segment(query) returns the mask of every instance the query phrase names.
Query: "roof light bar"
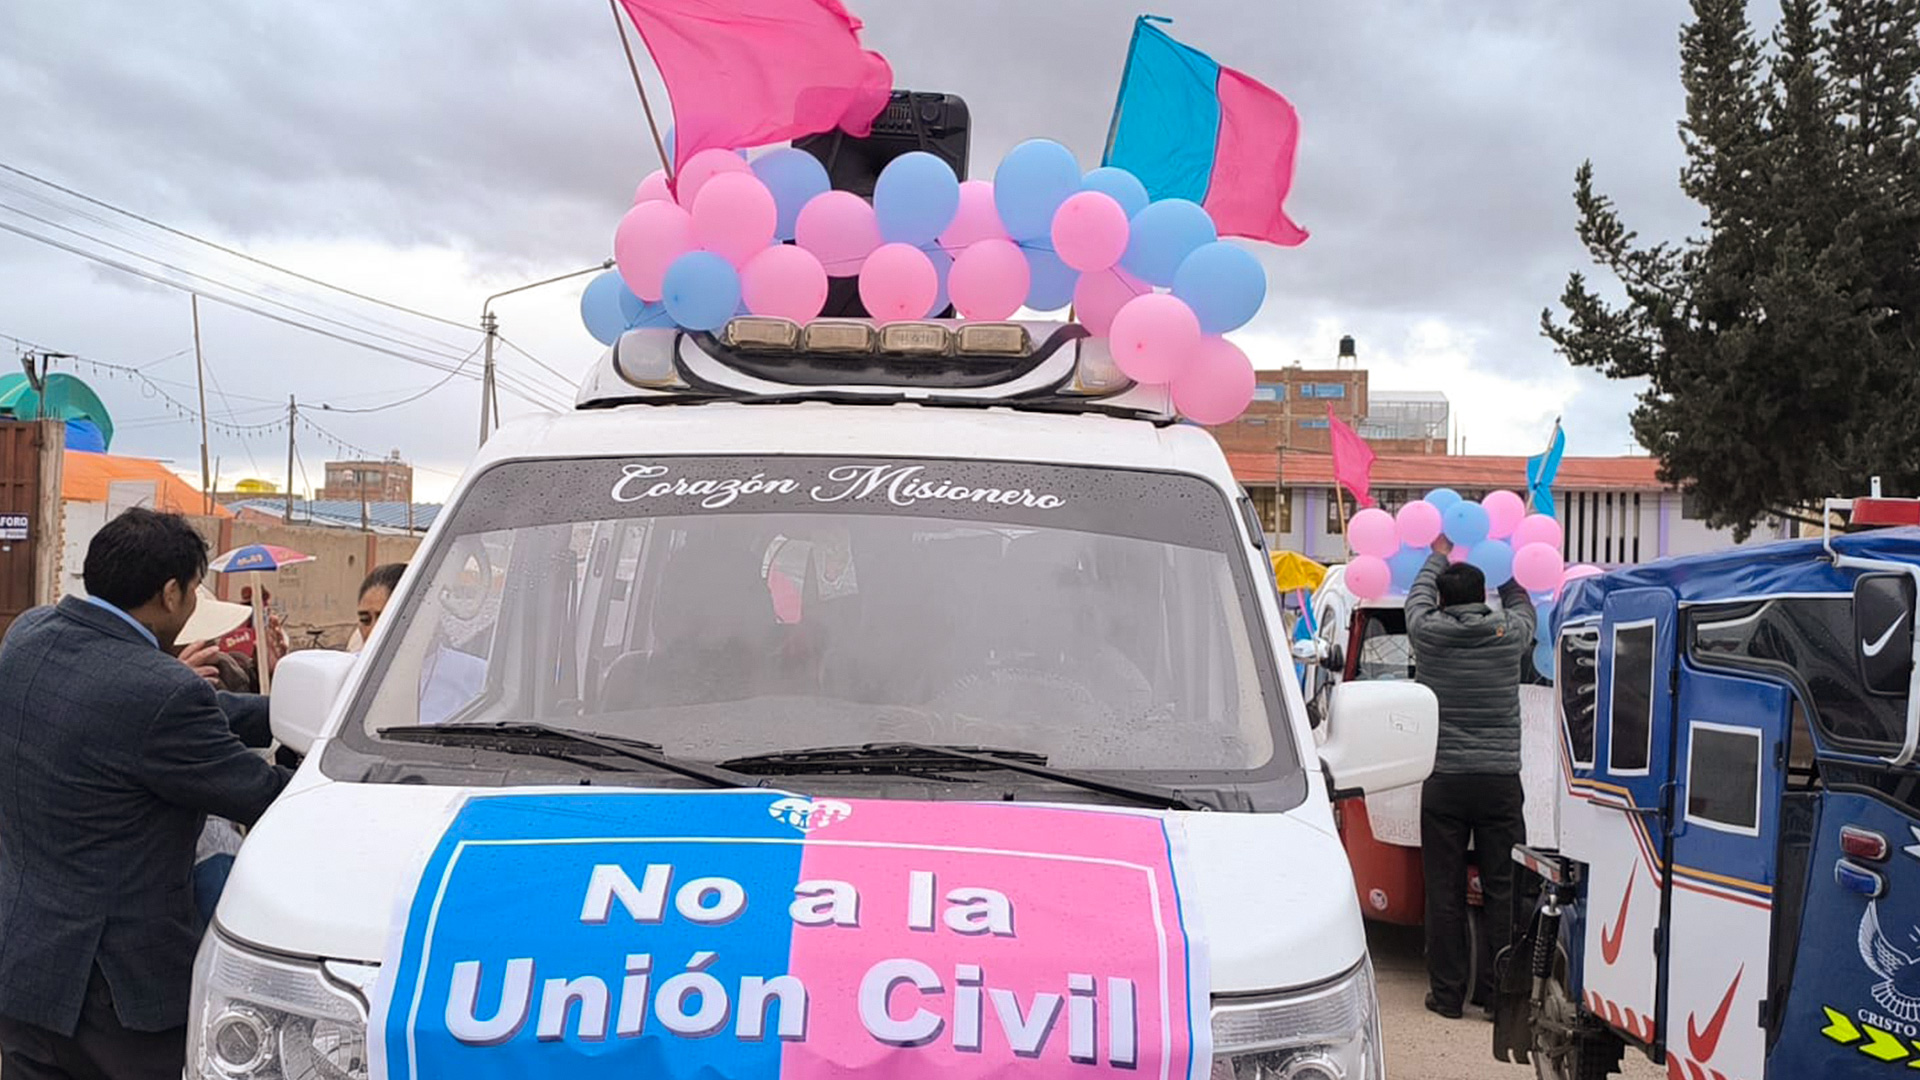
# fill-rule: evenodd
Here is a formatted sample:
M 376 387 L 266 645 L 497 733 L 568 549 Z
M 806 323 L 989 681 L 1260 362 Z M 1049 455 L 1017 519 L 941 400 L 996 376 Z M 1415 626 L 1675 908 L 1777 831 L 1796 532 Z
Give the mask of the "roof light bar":
M 1064 390 L 1068 393 L 1084 396 L 1105 396 L 1127 388 L 1131 381 L 1121 371 L 1105 349 L 1088 349 L 1083 341 L 1071 382 Z
M 729 321 L 723 331 L 723 341 L 729 347 L 746 350 L 791 351 L 798 345 L 801 333 L 799 325 L 783 317 L 737 317 Z
M 1012 323 L 984 323 L 961 323 L 957 335 L 958 353 L 964 356 L 1026 357 L 1032 353 L 1032 339 L 1026 327 Z
M 954 336 L 946 327 L 935 323 L 919 322 L 896 322 L 883 325 L 879 331 L 879 347 L 881 352 L 921 356 L 946 356 L 951 350 Z
M 806 325 L 802 334 L 802 347 L 808 352 L 839 353 L 872 353 L 874 346 L 875 330 L 866 323 L 847 320 L 816 320 Z

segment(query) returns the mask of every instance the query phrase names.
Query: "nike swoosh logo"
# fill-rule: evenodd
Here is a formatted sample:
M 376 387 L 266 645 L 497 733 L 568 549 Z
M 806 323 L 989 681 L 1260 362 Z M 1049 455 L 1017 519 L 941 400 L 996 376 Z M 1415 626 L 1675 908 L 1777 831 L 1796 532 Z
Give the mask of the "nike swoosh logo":
M 1606 965 L 1611 966 L 1617 961 L 1624 939 L 1624 929 L 1634 885 L 1637 879 L 1637 865 L 1636 863 L 1623 897 L 1618 914 L 1611 929 L 1603 924 L 1602 929 L 1601 952 Z
M 1896 619 L 1881 636 L 1878 640 L 1869 644 L 1863 644 L 1862 650 L 1865 657 L 1870 658 L 1876 657 L 1886 646 L 1895 632 L 1899 629 L 1902 620 Z
M 1687 1034 L 1689 1048 L 1693 1059 L 1704 1064 L 1710 1060 L 1717 1049 L 1731 1005 L 1744 971 L 1744 964 L 1737 972 L 1734 980 L 1727 990 L 1704 1031 L 1698 1030 L 1696 1026 L 1696 1014 L 1689 1012 Z

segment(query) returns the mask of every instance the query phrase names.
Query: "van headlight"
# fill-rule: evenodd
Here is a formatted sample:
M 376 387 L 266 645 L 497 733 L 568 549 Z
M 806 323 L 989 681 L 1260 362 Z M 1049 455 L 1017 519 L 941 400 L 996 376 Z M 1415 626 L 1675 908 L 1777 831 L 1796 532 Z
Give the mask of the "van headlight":
M 327 980 L 318 964 L 265 956 L 224 940 L 216 930 L 204 939 L 195 964 L 187 1054 L 187 1076 L 192 1080 L 367 1080 L 367 1015 L 357 995 Z
M 1321 986 L 1286 995 L 1216 1000 L 1212 1010 L 1214 1053 L 1212 1080 L 1382 1080 L 1384 1072 L 1375 986 L 1370 961 L 1366 961 L 1342 978 Z

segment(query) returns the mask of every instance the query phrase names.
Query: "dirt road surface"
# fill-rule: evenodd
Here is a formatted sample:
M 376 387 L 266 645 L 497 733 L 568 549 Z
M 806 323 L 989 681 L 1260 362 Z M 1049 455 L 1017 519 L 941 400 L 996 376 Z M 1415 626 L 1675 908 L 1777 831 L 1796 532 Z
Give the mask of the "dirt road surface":
M 1423 1005 L 1427 984 L 1419 929 L 1369 924 L 1369 942 L 1378 981 L 1389 1080 L 1530 1080 L 1533 1068 L 1495 1062 L 1491 1053 L 1491 1025 L 1474 1010 L 1461 1020 L 1448 1020 L 1427 1011 Z M 1623 1064 L 1622 1080 L 1662 1080 L 1667 1072 L 1630 1049 Z

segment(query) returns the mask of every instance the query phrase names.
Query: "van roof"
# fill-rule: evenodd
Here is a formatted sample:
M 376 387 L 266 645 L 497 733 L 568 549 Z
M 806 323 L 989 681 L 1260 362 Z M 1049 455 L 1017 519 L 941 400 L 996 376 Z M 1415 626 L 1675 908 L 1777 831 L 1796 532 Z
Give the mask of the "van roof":
M 702 404 L 631 405 L 578 411 L 513 422 L 491 438 L 466 474 L 470 477 L 503 460 L 651 456 L 760 456 L 917 457 L 1051 463 L 1177 472 L 1205 476 L 1232 492 L 1238 488 L 1218 446 L 1204 428 L 1186 424 L 1168 425 L 1104 415 L 1037 413 L 1012 409 L 902 404 L 844 404 L 801 402 L 763 405 L 718 401 Z
M 1568 583 L 1555 616 L 1560 624 L 1599 618 L 1607 595 L 1629 589 L 1662 588 L 1671 591 L 1679 604 L 1709 603 L 1793 593 L 1806 594 L 1850 593 L 1857 574 L 1834 566 L 1820 540 L 1799 540 L 1664 559 Z M 1841 554 L 1920 564 L 1920 528 L 1907 527 L 1835 536 L 1832 548 Z

